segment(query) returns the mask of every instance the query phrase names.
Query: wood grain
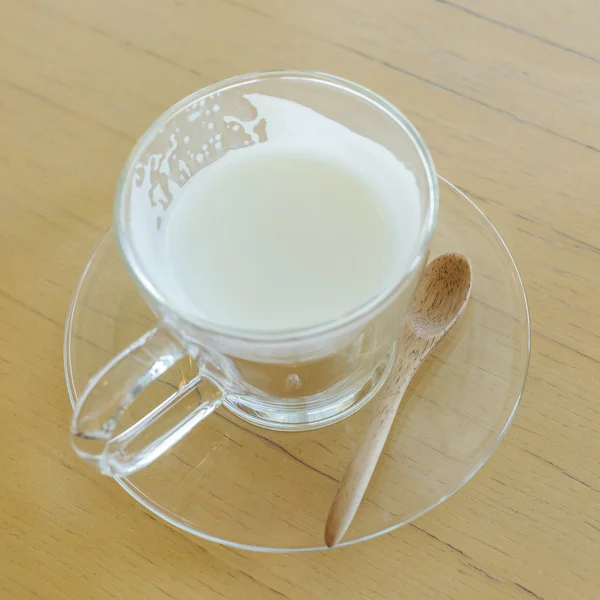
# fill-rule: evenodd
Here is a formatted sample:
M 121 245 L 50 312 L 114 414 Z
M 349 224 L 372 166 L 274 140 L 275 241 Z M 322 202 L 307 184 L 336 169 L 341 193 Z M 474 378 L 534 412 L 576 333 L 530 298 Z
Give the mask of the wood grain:
M 597 35 L 598 5 L 591 0 L 571 1 L 409 0 L 279 2 L 275 0 L 106 0 L 26 0 L 16 3 L 0 1 L 0 253 L 0 405 L 3 416 L 0 444 L 0 596 L 19 599 L 190 598 L 324 598 L 597 599 L 600 595 L 600 413 L 598 393 L 600 382 L 600 205 L 597 176 L 600 153 L 600 40 Z M 69 299 L 89 252 L 111 221 L 111 200 L 118 173 L 134 141 L 160 112 L 190 91 L 232 74 L 281 67 L 311 68 L 336 73 L 372 88 L 399 106 L 420 129 L 442 174 L 469 193 L 503 234 L 521 270 L 529 296 L 533 330 L 532 364 L 525 395 L 510 433 L 481 473 L 455 497 L 411 526 L 357 547 L 321 554 L 271 556 L 241 552 L 189 538 L 152 517 L 111 482 L 94 474 L 74 457 L 67 443 L 70 412 L 62 371 L 63 324 Z

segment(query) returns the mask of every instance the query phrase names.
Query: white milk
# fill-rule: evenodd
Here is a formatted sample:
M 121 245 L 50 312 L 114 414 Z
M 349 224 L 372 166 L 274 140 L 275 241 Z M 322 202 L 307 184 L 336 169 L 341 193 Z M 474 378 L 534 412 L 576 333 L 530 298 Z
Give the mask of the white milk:
M 164 223 L 164 255 L 171 282 L 169 293 L 174 304 L 214 323 L 243 330 L 284 331 L 317 325 L 346 315 L 398 281 L 408 269 L 416 251 L 416 241 L 421 224 L 417 183 L 413 174 L 386 149 L 306 107 L 283 99 L 252 94 L 245 96 L 258 110 L 258 120 L 265 118 L 267 141 L 228 152 L 225 156 L 197 172 L 179 191 Z M 246 125 L 226 116 L 225 121 Z

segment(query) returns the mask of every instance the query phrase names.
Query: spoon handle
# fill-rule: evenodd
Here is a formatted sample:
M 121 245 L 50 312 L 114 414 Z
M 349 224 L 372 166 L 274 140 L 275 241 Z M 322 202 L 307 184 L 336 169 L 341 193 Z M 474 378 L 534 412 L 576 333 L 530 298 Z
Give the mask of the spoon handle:
M 325 541 L 328 547 L 336 545 L 345 534 L 359 506 L 377 464 L 403 396 L 415 372 L 414 363 L 403 368 L 396 376 L 398 388 L 397 392 L 381 399 L 347 469 L 345 476 L 341 482 L 329 512 L 325 528 Z

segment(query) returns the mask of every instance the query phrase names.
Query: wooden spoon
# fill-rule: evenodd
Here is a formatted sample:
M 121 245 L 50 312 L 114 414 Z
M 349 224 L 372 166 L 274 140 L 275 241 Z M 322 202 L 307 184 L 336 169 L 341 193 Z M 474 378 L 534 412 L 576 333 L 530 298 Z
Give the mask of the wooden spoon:
M 425 358 L 456 322 L 466 306 L 471 290 L 471 268 L 468 259 L 460 254 L 442 254 L 427 265 L 406 322 L 399 347 L 403 355 L 393 376 L 395 393 L 381 398 L 363 437 L 350 463 L 332 504 L 325 526 L 325 541 L 328 547 L 336 545 L 345 534 L 358 508 L 378 461 L 402 398 L 410 382 Z

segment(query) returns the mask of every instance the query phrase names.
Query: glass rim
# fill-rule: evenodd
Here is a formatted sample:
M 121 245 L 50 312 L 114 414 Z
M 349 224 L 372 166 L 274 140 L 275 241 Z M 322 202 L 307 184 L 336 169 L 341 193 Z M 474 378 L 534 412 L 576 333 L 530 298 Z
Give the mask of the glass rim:
M 113 215 L 117 246 L 128 271 L 136 285 L 147 294 L 160 306 L 172 311 L 183 323 L 212 334 L 247 342 L 291 342 L 332 333 L 341 330 L 361 320 L 371 313 L 377 313 L 407 286 L 427 251 L 437 221 L 439 194 L 437 173 L 431 155 L 417 129 L 403 113 L 383 97 L 363 86 L 340 77 L 314 71 L 289 69 L 253 73 L 235 76 L 215 83 L 197 90 L 170 107 L 157 118 L 140 137 L 129 155 L 121 172 L 116 186 Z M 426 213 L 415 246 L 415 254 L 408 269 L 400 278 L 384 288 L 376 295 L 341 317 L 309 327 L 277 331 L 267 331 L 233 328 L 172 308 L 168 299 L 154 283 L 151 275 L 145 271 L 128 235 L 125 224 L 128 219 L 126 212 L 128 195 L 126 185 L 140 156 L 159 131 L 175 116 L 194 102 L 207 98 L 217 93 L 253 83 L 273 79 L 292 79 L 328 85 L 349 93 L 368 102 L 389 116 L 409 138 L 417 151 L 427 177 L 427 192 Z

